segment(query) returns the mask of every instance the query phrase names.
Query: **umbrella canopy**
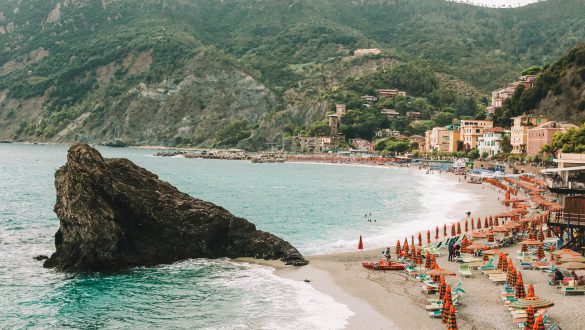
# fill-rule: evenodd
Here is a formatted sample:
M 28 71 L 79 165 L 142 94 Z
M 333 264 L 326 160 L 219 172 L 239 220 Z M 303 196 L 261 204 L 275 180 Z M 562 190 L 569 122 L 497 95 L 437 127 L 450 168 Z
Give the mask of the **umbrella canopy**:
M 438 240 L 439 238 L 439 228 L 437 225 L 436 227 L 435 240 Z
M 526 299 L 536 299 L 535 295 L 534 288 L 533 284 L 529 284 L 528 289 L 527 296 L 526 294 Z
M 487 245 L 479 243 L 475 243 L 468 246 L 467 247 L 468 250 L 487 250 L 491 248 Z
M 564 263 L 567 262 L 576 262 L 581 263 L 585 262 L 585 257 L 581 256 L 567 255 L 561 255 L 560 261 Z
M 451 231 L 451 236 L 455 236 L 456 234 L 456 229 L 455 224 L 452 224 Z
M 535 322 L 534 313 L 534 311 L 531 305 L 529 305 L 526 312 L 527 317 L 526 318 L 524 330 L 532 330 Z
M 475 225 L 474 220 L 472 217 L 470 220 L 471 226 L 471 227 L 472 232 L 475 228 Z
M 469 223 L 468 225 L 468 221 L 467 218 L 465 221 L 464 230 L 467 234 L 468 231 L 468 229 Z
M 485 238 L 488 236 L 485 233 L 481 232 L 474 232 L 470 235 L 474 238 Z
M 443 296 L 445 295 L 446 289 L 446 283 L 445 278 L 446 277 L 442 276 L 440 278 L 440 284 L 438 294 L 439 300 L 443 300 Z
M 479 216 L 477 219 L 477 229 L 482 229 L 481 219 Z
M 506 233 L 512 230 L 510 229 L 512 228 L 509 228 L 505 226 L 498 226 L 493 229 L 494 232 Z
M 418 234 L 418 246 L 422 246 L 422 236 L 420 232 Z
M 554 306 L 553 302 L 545 299 L 539 298 L 535 299 L 519 299 L 511 305 L 515 309 L 527 309 L 531 305 L 533 309 L 537 309 L 548 308 Z
M 362 250 L 363 248 L 363 244 L 362 237 L 361 235 L 359 236 L 358 249 Z
M 495 235 L 491 232 L 487 235 L 488 241 L 489 242 L 491 243 L 495 241 Z
M 431 242 L 431 235 L 430 230 L 427 230 L 427 244 L 430 244 Z
M 542 242 L 544 241 L 545 237 L 544 233 L 542 229 L 542 228 L 538 231 L 537 238 L 538 240 Z
M 444 224 L 444 228 L 443 226 L 444 232 L 444 237 L 447 237 L 447 224 Z
M 449 271 L 445 269 L 437 268 L 438 269 L 434 269 L 427 272 L 426 274 L 432 276 L 453 276 L 457 275 L 453 272 Z
M 492 225 L 494 225 L 492 216 L 490 216 L 489 219 L 489 226 L 492 227 L 494 226 Z
M 400 240 L 397 240 L 396 247 L 396 254 L 399 255 L 400 255 L 401 250 L 402 251 L 401 247 Z
M 446 324 L 448 322 L 449 316 L 449 312 L 451 307 L 451 302 L 447 300 L 448 301 L 444 302 L 442 312 L 442 318 L 440 319 L 443 321 L 441 322 Z
M 498 217 L 495 217 L 494 222 L 494 226 L 499 226 L 499 221 Z
M 484 226 L 485 228 L 489 227 L 489 224 L 488 219 L 486 216 L 484 219 Z
M 567 262 L 557 267 L 570 271 L 573 270 L 585 270 L 585 263 L 577 262 Z
M 457 234 L 460 235 L 461 233 L 461 224 L 459 221 L 457 224 Z
M 532 245 L 536 246 L 540 244 L 541 244 L 541 242 L 537 240 L 533 239 L 525 239 L 527 240 L 523 240 L 520 244 L 528 245 Z

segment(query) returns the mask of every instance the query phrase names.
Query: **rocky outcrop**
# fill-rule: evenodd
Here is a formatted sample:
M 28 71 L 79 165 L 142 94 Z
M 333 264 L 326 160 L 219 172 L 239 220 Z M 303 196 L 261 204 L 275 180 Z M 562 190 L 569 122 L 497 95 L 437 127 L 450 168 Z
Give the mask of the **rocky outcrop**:
M 44 263 L 44 267 L 67 271 L 80 271 L 115 270 L 135 266 L 148 266 L 191 258 L 248 257 L 267 259 L 279 259 L 288 264 L 303 265 L 308 263 L 297 250 L 287 242 L 269 233 L 257 230 L 254 224 L 234 216 L 226 210 L 211 203 L 190 197 L 166 182 L 159 180 L 157 176 L 125 159 L 104 159 L 98 151 L 85 144 L 77 144 L 70 147 L 66 165 L 57 170 L 55 177 L 57 200 L 54 209 L 60 220 L 60 227 L 55 236 L 56 252 Z

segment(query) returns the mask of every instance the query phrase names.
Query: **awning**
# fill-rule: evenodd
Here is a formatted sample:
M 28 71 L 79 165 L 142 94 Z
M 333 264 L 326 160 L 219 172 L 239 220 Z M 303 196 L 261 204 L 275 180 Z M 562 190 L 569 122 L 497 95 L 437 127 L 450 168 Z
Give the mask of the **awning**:
M 576 171 L 585 170 L 585 166 L 574 166 L 576 167 L 557 168 L 545 169 L 541 170 L 541 173 L 545 174 L 546 173 L 554 173 L 568 171 Z

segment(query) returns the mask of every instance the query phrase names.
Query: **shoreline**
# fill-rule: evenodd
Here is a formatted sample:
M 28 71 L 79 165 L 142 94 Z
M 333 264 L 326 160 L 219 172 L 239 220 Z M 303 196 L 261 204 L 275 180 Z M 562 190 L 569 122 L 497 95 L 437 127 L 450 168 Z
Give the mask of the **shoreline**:
M 299 267 L 285 266 L 277 261 L 261 261 L 246 259 L 242 261 L 273 267 L 277 276 L 298 281 L 310 280 L 310 285 L 315 289 L 334 298 L 338 302 L 347 305 L 355 314 L 348 319 L 347 329 L 411 329 L 415 327 L 419 329 L 443 329 L 443 323 L 428 317 L 425 308 L 427 303 L 425 295 L 421 294 L 421 283 L 403 272 L 372 272 L 362 267 L 361 262 L 379 260 L 384 246 L 378 246 L 363 251 L 345 252 L 305 256 L 311 263 L 307 266 Z M 471 200 L 459 202 L 448 215 L 451 219 L 450 223 L 463 218 L 466 211 L 471 211 L 472 218 L 482 217 L 496 214 L 507 209 L 498 200 L 499 192 L 484 185 L 461 182 L 455 186 L 453 192 L 464 193 L 471 197 Z M 463 316 L 458 319 L 460 328 L 474 328 Z M 459 177 L 450 173 L 444 173 L 440 176 L 455 183 Z M 332 164 L 337 165 L 391 167 L 383 165 L 345 164 Z M 443 222 L 435 224 L 441 228 L 439 240 L 443 240 L 442 229 Z M 435 243 L 433 227 L 431 231 L 431 241 Z M 445 261 L 440 261 L 441 266 L 446 263 L 446 256 L 444 256 Z M 423 241 L 426 241 L 426 233 L 423 233 Z M 413 171 L 417 169 L 406 168 Z M 494 295 L 499 295 L 496 290 Z

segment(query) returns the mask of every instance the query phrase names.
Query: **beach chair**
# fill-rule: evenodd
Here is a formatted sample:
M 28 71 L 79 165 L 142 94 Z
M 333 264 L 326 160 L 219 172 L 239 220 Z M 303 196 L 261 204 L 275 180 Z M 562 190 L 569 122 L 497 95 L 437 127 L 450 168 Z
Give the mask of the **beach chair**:
M 581 295 L 585 294 L 585 287 L 581 286 L 575 287 L 568 286 L 566 287 L 561 287 L 560 290 L 563 295 Z
M 482 266 L 481 265 L 478 269 L 481 271 L 491 270 L 495 270 L 496 266 L 494 264 L 494 258 L 491 258 L 486 265 Z
M 462 283 L 463 282 L 459 281 L 456 286 L 452 289 L 452 293 L 457 293 L 462 294 L 460 293 L 465 293 L 465 292 L 462 287 Z
M 464 264 L 465 265 L 460 265 L 459 270 L 460 274 L 464 277 L 471 277 L 472 275 L 472 274 L 471 270 L 470 270 L 468 265 Z
M 440 310 L 435 310 L 428 312 L 428 315 L 433 318 L 441 318 L 442 316 L 442 311 Z

